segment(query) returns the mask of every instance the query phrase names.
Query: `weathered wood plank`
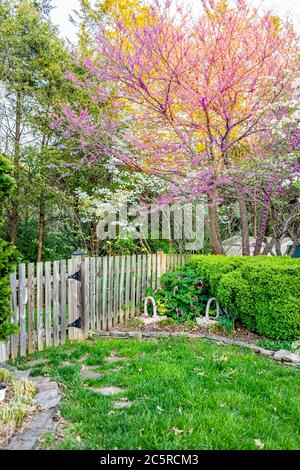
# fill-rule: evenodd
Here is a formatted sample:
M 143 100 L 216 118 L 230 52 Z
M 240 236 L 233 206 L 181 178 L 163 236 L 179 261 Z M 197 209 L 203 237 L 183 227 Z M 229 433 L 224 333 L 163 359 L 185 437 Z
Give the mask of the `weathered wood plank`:
M 102 320 L 101 325 L 102 323 L 102 328 L 105 332 L 108 328 L 107 305 L 107 300 L 108 280 L 108 258 L 104 257 L 102 261 L 103 267 L 103 271 L 102 269 L 103 274 L 102 283 Z
M 126 258 L 125 256 L 121 256 L 120 261 L 120 274 L 119 295 L 119 320 L 121 324 L 124 324 L 125 311 L 125 307 L 124 303 L 125 299 L 125 274 Z
M 90 328 L 95 331 L 96 325 L 96 259 L 97 258 L 93 257 L 90 260 L 90 298 L 89 296 L 90 303 Z
M 127 255 L 126 257 L 126 261 L 125 272 L 126 270 L 125 277 L 125 315 L 124 322 L 126 323 L 128 320 L 130 316 L 130 305 L 131 299 L 130 301 L 131 273 L 131 256 Z
M 130 315 L 128 316 L 132 317 L 135 316 L 136 296 L 136 268 L 137 270 L 136 261 L 136 255 L 132 255 L 131 260 L 131 306 Z
M 51 262 L 46 262 L 45 265 L 45 333 L 46 347 L 53 345 L 52 338 L 52 294 L 51 271 Z
M 66 299 L 67 292 L 66 289 L 66 261 L 61 259 L 60 264 L 60 306 L 61 328 L 61 344 L 65 344 L 67 336 L 66 332 L 67 322 L 67 313 L 66 308 L 67 310 Z
M 34 263 L 29 263 L 28 266 L 28 288 L 27 286 L 28 292 L 28 353 L 29 355 L 35 352 L 35 323 L 34 319 L 35 299 L 34 276 L 34 270 L 35 266 Z
M 113 299 L 114 279 L 114 259 L 111 255 L 108 259 L 108 329 L 109 331 L 112 327 L 113 321 Z
M 151 271 L 152 273 L 151 276 L 151 280 L 152 288 L 154 291 L 157 287 L 157 256 L 158 255 L 154 254 L 150 256 L 152 257 L 151 267 Z
M 120 257 L 115 255 L 114 260 L 114 278 L 113 299 L 113 324 L 114 326 L 118 324 L 119 320 L 119 286 L 120 278 L 119 280 L 120 272 Z
M 81 314 L 84 315 L 84 319 L 83 332 L 85 336 L 89 333 L 90 329 L 90 259 L 86 257 L 82 262 L 82 270 L 81 293 L 82 291 L 80 302 L 82 305 Z
M 36 327 L 37 333 L 37 347 L 38 351 L 42 351 L 44 347 L 43 332 L 44 332 L 43 323 L 43 312 L 44 300 L 43 277 L 43 262 L 38 262 L 36 268 L 37 302 L 37 329 Z
M 137 265 L 136 284 L 136 308 L 140 302 L 141 298 L 141 294 L 142 276 L 142 255 L 138 254 L 140 255 L 137 255 Z
M 142 258 L 142 264 L 141 283 L 141 300 L 139 301 L 144 301 L 145 297 L 145 294 L 147 286 L 147 255 L 143 255 Z
M 60 264 L 59 261 L 54 261 L 53 264 L 53 338 L 54 346 L 60 345 L 59 330 L 59 314 L 60 310 L 59 295 L 59 268 Z
M 15 272 L 10 275 L 11 300 L 11 312 L 14 312 L 14 314 L 11 318 L 11 322 L 18 326 L 19 324 L 19 310 L 17 300 L 16 274 L 16 272 Z M 17 334 L 12 334 L 10 340 L 10 353 L 11 359 L 15 360 L 18 356 L 19 348 L 19 335 Z
M 95 324 L 96 331 L 100 331 L 102 330 L 102 326 L 101 322 L 102 318 L 101 312 L 102 300 L 102 260 L 99 256 L 96 259 L 96 326 Z

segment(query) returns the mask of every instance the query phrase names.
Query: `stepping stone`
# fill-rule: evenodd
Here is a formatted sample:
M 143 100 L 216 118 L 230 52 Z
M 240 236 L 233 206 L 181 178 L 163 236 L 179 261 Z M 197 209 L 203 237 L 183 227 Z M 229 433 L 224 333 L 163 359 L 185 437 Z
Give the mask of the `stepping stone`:
M 124 389 L 119 387 L 113 386 L 107 386 L 109 387 L 95 388 L 91 388 L 90 390 L 96 393 L 107 396 L 112 396 L 124 392 Z
M 60 365 L 59 363 L 59 367 L 69 367 L 74 366 L 74 363 L 71 363 L 67 361 L 63 361 Z
M 27 365 L 31 367 L 35 367 L 36 366 L 45 364 L 48 361 L 45 359 L 37 359 L 30 361 L 26 362 L 26 366 Z
M 103 377 L 103 374 L 100 373 L 94 370 L 86 368 L 87 369 L 82 369 L 80 372 L 81 377 L 85 379 L 99 379 Z
M 114 373 L 118 372 L 123 369 L 124 369 L 124 366 L 120 366 L 120 367 L 113 368 L 108 371 L 108 372 L 112 372 Z
M 126 357 L 110 356 L 109 356 L 105 358 L 105 361 L 109 363 L 113 363 L 127 360 L 130 358 Z
M 121 398 L 120 400 L 113 403 L 113 407 L 117 409 L 121 409 L 129 407 L 134 403 L 127 398 Z
M 59 405 L 60 401 L 60 393 L 58 388 L 54 388 L 56 389 L 47 390 L 39 393 L 35 396 L 35 399 L 37 403 L 37 405 L 44 409 L 48 409 L 55 408 Z
M 79 360 L 80 362 L 84 362 L 85 360 L 89 358 L 89 353 L 86 353 L 82 356 L 81 356 Z

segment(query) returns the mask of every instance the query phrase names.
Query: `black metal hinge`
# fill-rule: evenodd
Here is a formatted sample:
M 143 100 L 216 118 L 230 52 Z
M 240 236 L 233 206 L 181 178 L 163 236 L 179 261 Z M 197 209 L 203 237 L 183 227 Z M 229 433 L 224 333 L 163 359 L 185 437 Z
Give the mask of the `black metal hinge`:
M 67 328 L 72 328 L 70 327 L 81 329 L 82 321 L 81 323 L 81 318 L 76 319 L 73 323 L 72 323 L 68 325 L 67 324 Z
M 78 271 L 72 275 L 67 278 L 68 279 L 76 280 L 77 281 L 81 282 L 82 278 L 81 275 L 81 270 Z

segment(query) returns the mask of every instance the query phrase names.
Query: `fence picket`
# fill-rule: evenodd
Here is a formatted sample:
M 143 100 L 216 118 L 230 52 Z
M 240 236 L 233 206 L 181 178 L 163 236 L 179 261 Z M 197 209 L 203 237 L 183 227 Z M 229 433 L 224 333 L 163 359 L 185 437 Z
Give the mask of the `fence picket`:
M 125 306 L 126 304 L 125 313 L 125 320 L 124 318 L 125 323 L 127 322 L 130 317 L 130 309 L 131 305 L 130 298 L 131 275 L 131 258 L 128 254 L 126 257 L 126 264 L 125 268 L 126 272 L 125 281 Z
M 38 261 L 36 271 L 36 277 L 37 307 L 36 320 L 37 342 L 37 347 L 38 351 L 42 351 L 44 346 L 43 335 L 44 330 L 43 325 L 43 312 L 44 300 L 43 295 L 44 291 L 43 286 L 43 263 Z
M 19 323 L 19 311 L 17 301 L 17 289 L 16 284 L 17 286 L 16 277 L 16 273 L 12 273 L 10 276 L 11 296 L 11 312 L 14 312 L 14 314 L 11 318 L 12 323 L 16 324 L 17 326 Z M 10 351 L 11 357 L 14 361 L 18 356 L 19 344 L 19 335 L 17 334 L 12 334 L 10 340 L 11 338 L 10 345 Z
M 48 347 L 52 345 L 52 328 L 51 324 L 52 308 L 52 296 L 51 273 L 51 262 L 46 262 L 45 265 L 45 335 L 46 347 Z
M 20 264 L 19 267 L 19 307 L 20 329 L 20 356 L 26 356 L 27 346 L 26 318 L 27 291 L 25 286 L 26 280 L 26 271 L 25 264 Z
M 113 319 L 112 320 L 113 310 L 113 300 L 112 296 L 113 296 L 114 276 L 114 259 L 111 255 L 108 260 L 108 329 L 109 331 L 112 327 Z
M 137 266 L 136 285 L 136 305 L 137 307 L 139 303 L 141 298 L 141 285 L 142 277 L 141 279 L 142 261 L 142 255 L 137 255 Z
M 107 308 L 107 300 L 108 280 L 108 275 L 107 277 L 108 271 L 108 258 L 104 256 L 103 261 L 103 270 L 102 291 L 102 329 L 107 331 L 108 327 Z
M 61 344 L 64 344 L 66 341 L 66 336 L 67 316 L 66 307 L 67 309 L 66 300 L 66 261 L 61 259 L 60 264 L 60 306 L 61 328 Z
M 35 317 L 35 295 L 34 270 L 35 266 L 33 262 L 28 265 L 27 289 L 28 291 L 28 354 L 31 354 L 35 352 Z
M 102 274 L 101 276 L 102 268 L 102 260 L 100 257 L 96 258 L 96 271 L 95 275 L 96 279 L 96 323 L 95 327 L 99 332 L 102 328 L 101 321 L 101 312 L 102 284 Z
M 130 278 L 131 282 L 131 306 L 129 318 L 135 316 L 136 296 L 136 292 L 135 288 L 136 284 L 136 255 L 132 255 L 131 260 L 131 274 Z
M 119 314 L 118 316 L 119 310 L 118 312 L 119 302 L 119 286 L 120 266 L 120 257 L 115 255 L 114 259 L 115 263 L 114 270 L 114 277 L 113 298 L 113 323 L 114 327 L 118 322 Z
M 53 338 L 54 346 L 55 346 L 59 345 L 60 341 L 59 340 L 59 313 L 60 309 L 59 298 L 59 261 L 54 261 L 53 266 Z
M 92 330 L 94 330 L 96 325 L 96 260 L 94 257 L 90 258 L 90 294 L 89 298 L 90 300 L 90 326 Z
M 121 256 L 120 260 L 120 274 L 119 295 L 119 319 L 121 324 L 124 324 L 124 303 L 125 283 L 125 268 L 126 258 L 125 256 Z

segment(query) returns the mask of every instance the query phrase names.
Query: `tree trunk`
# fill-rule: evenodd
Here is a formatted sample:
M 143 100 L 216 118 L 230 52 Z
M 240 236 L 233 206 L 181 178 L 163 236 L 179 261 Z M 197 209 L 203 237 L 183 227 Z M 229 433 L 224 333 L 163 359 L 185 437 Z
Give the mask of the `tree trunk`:
M 247 207 L 244 199 L 239 190 L 238 191 L 238 198 L 240 214 L 241 227 L 242 235 L 242 255 L 245 256 L 250 256 L 250 248 L 249 229 L 248 216 Z
M 268 207 L 265 207 L 261 218 L 260 223 L 258 238 L 257 238 L 253 255 L 257 256 L 261 254 L 262 245 L 265 238 L 267 227 L 269 217 L 269 213 L 270 211 Z
M 16 114 L 15 135 L 14 162 L 14 177 L 16 184 L 16 188 L 14 194 L 11 211 L 10 220 L 10 225 L 11 227 L 10 232 L 10 236 L 11 242 L 16 246 L 18 234 L 19 216 L 19 203 L 18 199 L 19 193 L 19 164 L 20 150 L 21 128 L 21 94 L 22 93 L 18 92 L 16 98 Z
M 208 205 L 209 221 L 210 233 L 211 249 L 213 254 L 226 255 L 223 247 L 221 238 L 220 233 L 220 229 L 216 202 L 214 196 L 208 196 Z
M 42 261 L 43 247 L 44 234 L 45 218 L 45 205 L 44 203 L 40 203 L 39 210 L 39 229 L 38 244 L 37 261 L 40 262 Z

